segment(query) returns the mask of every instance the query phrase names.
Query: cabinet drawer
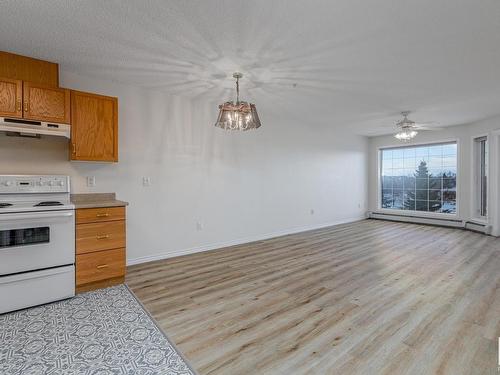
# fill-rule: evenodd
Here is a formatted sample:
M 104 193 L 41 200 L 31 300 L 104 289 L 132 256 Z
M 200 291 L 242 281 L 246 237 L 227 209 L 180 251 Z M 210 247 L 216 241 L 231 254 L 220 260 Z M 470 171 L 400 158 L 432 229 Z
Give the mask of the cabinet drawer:
M 126 246 L 125 221 L 123 220 L 100 223 L 76 224 L 76 254 L 80 254 L 93 252 L 110 249 L 123 248 Z
M 125 249 L 114 249 L 87 254 L 77 255 L 76 258 L 76 284 L 77 286 L 97 281 L 104 280 L 125 275 Z
M 76 209 L 76 223 L 78 224 L 87 223 L 102 222 L 118 220 L 125 220 L 125 207 L 109 207 L 105 208 L 96 208 Z

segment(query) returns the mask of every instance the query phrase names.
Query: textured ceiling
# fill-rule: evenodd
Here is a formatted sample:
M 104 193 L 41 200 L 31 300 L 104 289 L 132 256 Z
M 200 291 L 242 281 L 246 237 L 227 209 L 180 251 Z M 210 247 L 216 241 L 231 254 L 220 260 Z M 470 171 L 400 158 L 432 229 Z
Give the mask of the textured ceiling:
M 435 121 L 441 126 L 457 125 L 500 114 L 500 2 L 496 0 L 377 0 L 253 0 L 169 0 L 127 0 L 45 1 L 5 0 L 0 2 L 0 49 L 58 62 L 63 69 L 170 92 L 188 97 L 222 101 L 231 98 L 233 83 L 230 75 L 235 71 L 243 71 L 242 97 L 256 103 L 260 111 L 278 111 L 309 126 L 347 127 L 358 133 L 368 135 L 391 133 L 401 110 L 412 110 L 415 121 Z

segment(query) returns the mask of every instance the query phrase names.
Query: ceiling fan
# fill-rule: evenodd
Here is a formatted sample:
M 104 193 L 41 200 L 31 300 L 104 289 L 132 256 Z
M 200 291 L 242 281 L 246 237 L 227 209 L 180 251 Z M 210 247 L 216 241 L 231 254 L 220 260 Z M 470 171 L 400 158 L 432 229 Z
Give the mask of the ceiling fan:
M 414 138 L 418 134 L 418 130 L 442 130 L 439 128 L 425 126 L 432 123 L 417 123 L 413 121 L 408 118 L 411 112 L 409 111 L 404 111 L 400 114 L 404 117 L 399 121 L 396 124 L 398 131 L 394 136 L 396 138 L 402 141 L 407 142 Z

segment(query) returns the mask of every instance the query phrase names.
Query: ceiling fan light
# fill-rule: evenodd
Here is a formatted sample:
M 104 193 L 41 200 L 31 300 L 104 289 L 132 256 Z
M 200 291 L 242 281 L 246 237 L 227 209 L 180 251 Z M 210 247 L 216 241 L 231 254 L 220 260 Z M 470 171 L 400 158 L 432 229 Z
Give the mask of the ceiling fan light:
M 414 138 L 418 133 L 417 131 L 413 130 L 403 130 L 394 135 L 394 137 L 401 141 L 407 142 Z

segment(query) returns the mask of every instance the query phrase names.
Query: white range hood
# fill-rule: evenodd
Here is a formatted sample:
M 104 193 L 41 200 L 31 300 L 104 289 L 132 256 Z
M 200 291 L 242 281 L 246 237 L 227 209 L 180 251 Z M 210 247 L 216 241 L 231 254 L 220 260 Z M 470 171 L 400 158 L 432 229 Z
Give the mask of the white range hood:
M 24 136 L 33 136 L 40 135 L 61 136 L 69 139 L 71 135 L 70 129 L 70 125 L 66 124 L 55 123 L 39 121 L 35 121 L 2 117 L 0 117 L 0 131 L 10 133 L 17 133 L 14 135 Z

